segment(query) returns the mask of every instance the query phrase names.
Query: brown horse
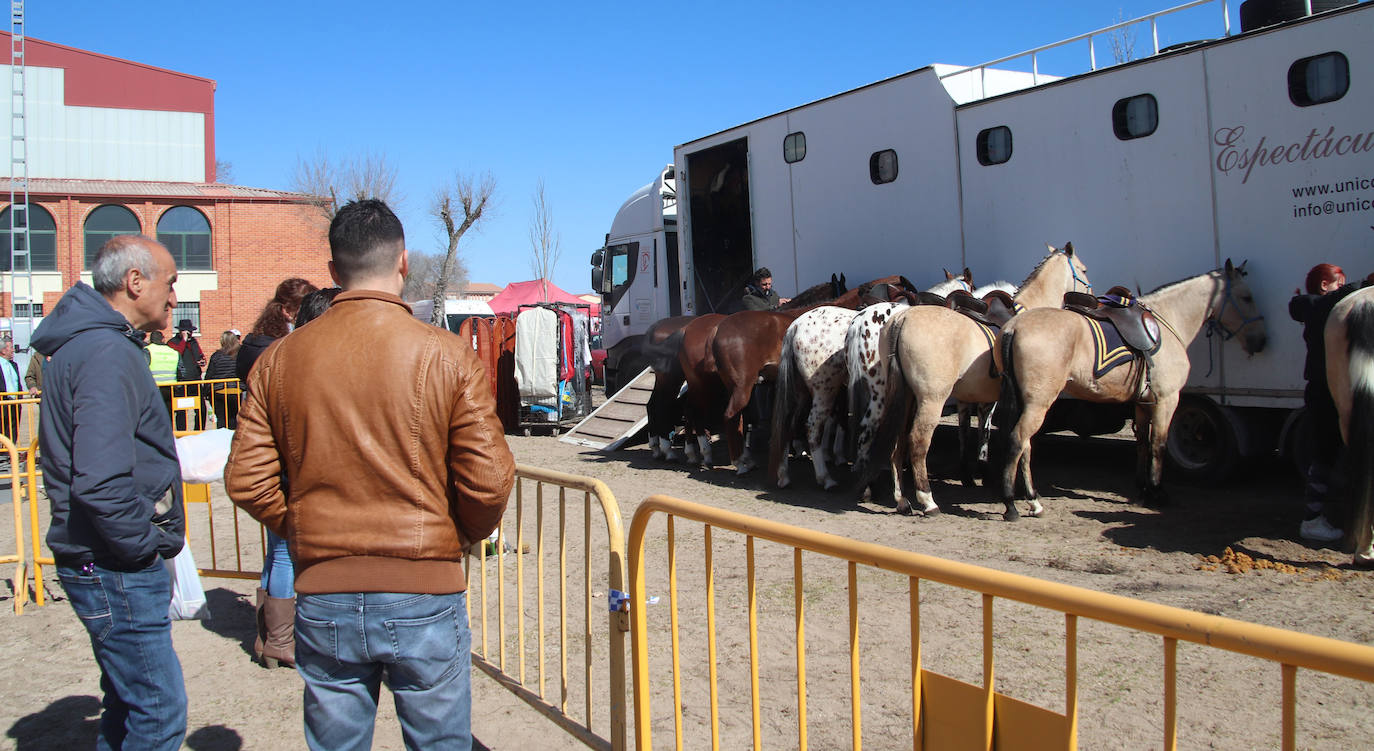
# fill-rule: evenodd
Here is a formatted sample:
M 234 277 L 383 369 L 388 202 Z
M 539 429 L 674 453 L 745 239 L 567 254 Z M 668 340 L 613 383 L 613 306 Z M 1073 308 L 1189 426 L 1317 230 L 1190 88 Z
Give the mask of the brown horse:
M 971 485 L 977 457 L 972 448 L 980 443 L 970 435 L 971 410 L 977 405 L 996 403 L 1001 377 L 992 370 L 994 329 L 975 322 L 972 318 L 945 307 L 925 305 L 910 308 L 893 319 L 886 329 L 888 360 L 877 366 L 892 368 L 886 379 L 887 393 L 882 440 L 874 450 L 864 444 L 873 442 L 872 432 L 861 432 L 858 456 L 861 469 L 871 450 L 874 456 L 891 457 L 894 480 L 898 479 L 904 458 L 910 460 L 918 513 L 933 514 L 940 510 L 933 499 L 927 467 L 928 452 L 945 404 L 952 396 L 959 404 L 959 431 L 964 482 Z M 1061 251 L 1050 246 L 1049 252 L 1016 290 L 1014 301 L 1018 309 L 1059 307 L 1066 291 L 1092 292 L 1084 265 L 1069 242 Z M 903 491 L 897 501 L 897 512 L 911 511 L 912 493 Z M 892 440 L 903 426 L 909 426 L 909 435 L 893 450 Z M 986 427 L 987 417 L 980 418 L 980 427 Z M 907 457 L 902 457 L 901 444 L 905 444 Z
M 693 320 L 695 316 L 677 316 L 659 320 L 651 325 L 641 343 L 641 353 L 654 372 L 655 377 L 653 389 L 646 405 L 648 442 L 654 458 L 673 459 L 678 458 L 671 448 L 671 435 L 682 413 L 678 398 L 685 379 L 682 368 L 677 356 L 677 348 L 667 344 L 668 339 Z
M 1341 434 L 1347 448 L 1348 478 L 1353 497 L 1352 523 L 1347 526 L 1354 548 L 1354 565 L 1364 568 L 1374 567 L 1374 288 L 1368 287 L 1348 295 L 1333 308 L 1324 332 L 1328 383 L 1339 414 Z
M 1161 504 L 1166 500 L 1162 484 L 1162 456 L 1170 423 L 1189 372 L 1188 345 L 1209 320 L 1219 327 L 1227 339 L 1237 337 L 1248 355 L 1262 351 L 1267 339 L 1263 321 L 1245 277 L 1244 264 L 1235 268 L 1228 258 L 1225 267 L 1160 287 L 1138 300 L 1163 325 L 1158 349 L 1151 356 L 1137 356 L 1129 366 L 1116 367 L 1099 377 L 1095 374 L 1099 357 L 1094 330 L 1085 316 L 1065 309 L 1038 308 L 1016 316 L 1003 328 L 997 352 L 998 367 L 1004 374 L 998 410 L 1003 412 L 1001 438 L 1005 451 L 1001 486 L 1006 520 L 1018 519 L 1013 490 L 1020 471 L 1022 497 L 1030 501 L 1030 516 L 1043 514 L 1030 471 L 1030 439 L 1041 427 L 1047 410 L 1060 394 L 1102 403 L 1135 403 L 1135 428 L 1138 447 L 1137 478 L 1145 504 Z

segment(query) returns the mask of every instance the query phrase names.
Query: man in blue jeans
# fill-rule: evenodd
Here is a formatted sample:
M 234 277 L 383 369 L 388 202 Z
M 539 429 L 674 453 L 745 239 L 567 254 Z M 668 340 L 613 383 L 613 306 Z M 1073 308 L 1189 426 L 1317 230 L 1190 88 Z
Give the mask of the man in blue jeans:
M 296 568 L 296 668 L 304 681 L 305 736 L 311 749 L 370 749 L 381 681 L 391 688 L 407 749 L 470 749 L 470 639 L 466 616 L 465 549 L 497 528 L 513 483 L 514 467 L 484 368 L 464 339 L 415 319 L 400 296 L 409 267 L 401 223 L 382 201 L 364 199 L 341 208 L 329 227 L 331 277 L 344 289 L 327 312 L 268 347 L 251 371 L 224 480 L 232 501 L 288 541 Z
M 161 244 L 140 234 L 113 237 L 100 250 L 92 264 L 93 287 L 80 282 L 68 290 L 33 334 L 33 348 L 52 357 L 44 369 L 40 441 L 41 464 L 53 514 L 47 540 L 70 604 L 88 630 L 104 693 L 97 749 L 179 749 L 186 730 L 186 698 L 180 664 L 173 648 L 169 616 L 170 575 L 162 560 L 177 555 L 184 543 L 181 478 L 170 419 L 143 355 L 141 332 L 167 328 L 175 304 L 175 260 Z

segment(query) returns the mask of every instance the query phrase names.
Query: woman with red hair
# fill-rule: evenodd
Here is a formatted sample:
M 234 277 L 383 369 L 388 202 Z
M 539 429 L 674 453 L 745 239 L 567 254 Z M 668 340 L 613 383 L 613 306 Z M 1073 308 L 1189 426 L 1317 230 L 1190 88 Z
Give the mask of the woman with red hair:
M 1344 270 L 1331 263 L 1320 263 L 1310 269 L 1305 279 L 1306 294 L 1297 289 L 1289 305 L 1290 317 L 1304 325 L 1303 337 L 1307 345 L 1307 355 L 1303 375 L 1307 382 L 1304 393 L 1304 400 L 1309 419 L 1314 451 L 1311 464 L 1307 469 L 1304 495 L 1305 515 L 1300 527 L 1300 536 L 1305 539 L 1325 543 L 1339 540 L 1343 533 L 1326 519 L 1326 513 L 1334 467 L 1341 448 L 1337 410 L 1327 385 L 1324 337 L 1325 325 L 1332 309 L 1339 300 L 1363 286 L 1359 283 L 1347 284 Z

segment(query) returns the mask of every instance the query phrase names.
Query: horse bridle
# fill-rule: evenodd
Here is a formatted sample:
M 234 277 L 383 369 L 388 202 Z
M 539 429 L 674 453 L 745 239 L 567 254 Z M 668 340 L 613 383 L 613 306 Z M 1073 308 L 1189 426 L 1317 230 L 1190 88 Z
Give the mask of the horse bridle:
M 1072 287 L 1072 291 L 1077 291 L 1077 286 L 1081 283 L 1089 295 L 1092 291 L 1091 283 L 1080 275 L 1074 263 L 1071 255 L 1065 253 L 1071 275 Z
M 1209 319 L 1212 326 L 1222 332 L 1224 342 L 1236 336 L 1252 323 L 1264 320 L 1264 316 L 1246 317 L 1235 299 L 1230 275 L 1228 273 L 1225 278 L 1223 303 L 1218 309 L 1215 315 Z M 1227 327 L 1221 320 L 1227 305 L 1234 307 L 1242 319 L 1241 325 L 1233 330 Z

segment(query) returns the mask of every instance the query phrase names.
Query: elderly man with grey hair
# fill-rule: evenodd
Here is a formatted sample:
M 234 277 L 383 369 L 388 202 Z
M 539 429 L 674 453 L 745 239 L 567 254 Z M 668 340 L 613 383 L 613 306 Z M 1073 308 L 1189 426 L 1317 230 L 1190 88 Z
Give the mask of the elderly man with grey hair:
M 33 334 L 33 348 L 52 357 L 46 366 L 41 415 L 40 456 L 53 517 L 46 540 L 55 557 L 58 579 L 89 635 L 104 691 L 98 748 L 179 749 L 186 730 L 186 698 L 181 666 L 173 648 L 169 616 L 170 578 L 162 559 L 174 557 L 185 544 L 180 472 L 170 420 L 142 352 L 141 331 L 167 329 L 175 303 L 176 264 L 164 246 L 141 234 L 112 237 L 99 251 L 92 266 L 94 288 L 80 282 L 69 289 Z

